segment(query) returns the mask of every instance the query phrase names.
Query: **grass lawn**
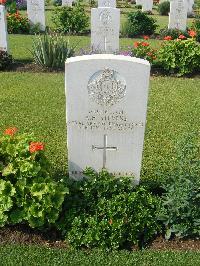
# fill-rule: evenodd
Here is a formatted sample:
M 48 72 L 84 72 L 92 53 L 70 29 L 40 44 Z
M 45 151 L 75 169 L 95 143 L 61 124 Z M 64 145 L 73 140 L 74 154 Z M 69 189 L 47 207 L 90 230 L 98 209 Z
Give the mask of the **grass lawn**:
M 47 154 L 53 165 L 57 176 L 61 171 L 61 175 L 65 174 L 67 168 L 66 145 L 65 105 L 64 84 L 64 73 L 33 73 L 5 72 L 0 74 L 0 97 L 1 101 L 0 110 L 0 128 L 4 129 L 9 126 L 17 126 L 21 131 L 34 132 L 38 138 L 46 143 Z M 176 155 L 175 146 L 178 140 L 185 134 L 192 131 L 198 131 L 200 120 L 199 112 L 200 108 L 200 104 L 199 100 L 200 96 L 200 79 L 196 78 L 192 79 L 165 77 L 152 77 L 149 97 L 147 130 L 146 131 L 145 140 L 144 157 L 142 171 L 142 178 L 158 178 L 167 176 L 167 172 L 173 169 Z
M 97 266 L 95 265 L 103 266 L 114 265 L 132 266 L 130 265 L 141 266 L 186 266 L 186 265 L 195 266 L 200 265 L 200 252 L 181 252 L 163 251 L 157 252 L 153 251 L 131 252 L 120 251 L 107 253 L 102 251 L 94 250 L 92 252 L 88 253 L 80 251 L 70 251 L 55 249 L 51 249 L 42 247 L 26 246 L 14 246 L 0 246 L 0 265 L 5 266 L 9 266 L 28 265 L 32 266 L 41 265 L 39 266 L 47 265 L 56 266 L 54 265 L 81 266 Z

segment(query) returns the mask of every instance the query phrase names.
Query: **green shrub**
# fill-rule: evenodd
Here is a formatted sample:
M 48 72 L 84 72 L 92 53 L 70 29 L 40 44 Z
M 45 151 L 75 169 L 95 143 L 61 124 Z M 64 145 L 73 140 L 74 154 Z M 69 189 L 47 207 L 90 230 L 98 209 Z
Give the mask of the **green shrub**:
M 194 20 L 193 27 L 197 34 L 196 39 L 199 43 L 200 41 L 200 18 L 198 18 Z
M 166 238 L 168 239 L 173 236 L 184 237 L 200 237 L 200 177 L 200 165 L 199 154 L 200 146 L 197 139 L 198 139 L 199 135 L 198 133 L 195 134 L 190 134 L 182 139 L 178 144 L 177 159 L 177 168 L 171 177 L 164 185 L 165 194 L 162 197 L 162 206 L 160 212 L 159 218 L 164 224 L 165 228 Z
M 71 245 L 75 247 L 97 247 L 109 249 L 115 249 L 129 245 L 135 244 L 143 247 L 148 241 L 154 237 L 159 227 L 156 221 L 157 210 L 159 205 L 159 200 L 149 192 L 145 187 L 139 186 L 134 187 L 132 179 L 126 178 L 116 178 L 104 171 L 97 174 L 92 169 L 88 169 L 85 173 L 87 177 L 85 180 L 72 183 L 70 196 L 66 200 L 62 216 L 58 224 L 59 229 Z
M 36 36 L 36 37 L 33 43 L 33 55 L 35 63 L 39 65 L 44 68 L 59 69 L 65 68 L 64 67 L 66 59 L 74 55 L 74 48 L 69 46 L 69 42 L 65 40 L 63 36 L 57 35 L 51 35 L 45 34 L 43 35 Z
M 156 23 L 154 19 L 150 17 L 146 14 L 140 11 L 136 11 L 138 12 L 132 12 L 128 13 L 128 18 L 126 23 L 125 24 L 123 32 L 123 35 L 130 37 L 133 37 L 143 35 L 152 35 L 155 31 L 157 27 Z
M 12 66 L 13 61 L 12 56 L 8 54 L 8 52 L 0 50 L 0 70 L 4 70 L 10 68 L 11 64 Z
M 61 6 L 62 4 L 62 0 L 53 0 L 52 2 L 54 6 Z
M 156 50 L 152 48 L 151 47 L 149 42 L 147 41 L 137 41 L 136 43 L 135 41 L 132 51 L 132 56 L 140 58 L 147 60 L 152 64 L 156 59 Z M 146 35 L 145 37 L 147 37 Z
M 23 17 L 18 11 L 15 13 L 8 13 L 7 17 L 7 21 L 8 31 L 9 33 L 18 34 L 22 34 L 20 33 L 26 34 L 24 33 L 29 33 L 30 29 L 30 25 L 29 21 L 27 17 Z
M 159 63 L 162 67 L 162 68 L 170 73 L 176 73 L 180 76 L 187 74 L 191 74 L 199 70 L 200 64 L 200 44 L 193 39 L 182 40 L 178 39 L 179 40 L 165 41 L 164 43 L 160 49 L 158 55 L 158 59 Z
M 89 18 L 87 14 L 85 13 L 84 8 L 79 5 L 74 6 L 76 7 L 69 7 L 65 6 L 56 8 L 53 13 L 52 20 L 55 25 L 55 30 L 58 32 L 73 34 L 82 33 L 86 31 L 88 26 L 89 26 Z
M 169 11 L 170 13 L 170 1 L 165 1 L 161 3 L 158 5 L 158 11 L 160 15 L 166 15 L 164 16 L 168 15 Z
M 171 39 L 177 39 L 180 35 L 184 35 L 185 37 L 189 37 L 189 35 L 187 31 L 182 31 L 178 29 L 173 29 L 163 28 L 165 29 L 161 29 L 159 33 L 160 37 L 163 39 L 165 38 L 163 37 L 170 36 L 173 38 Z
M 37 227 L 46 226 L 54 223 L 58 217 L 67 190 L 61 182 L 54 182 L 50 176 L 49 171 L 49 164 L 44 154 L 44 147 L 43 143 L 37 142 L 33 135 L 23 134 L 16 134 L 16 128 L 8 128 L 0 138 L 0 225 L 1 227 L 7 224 L 17 224 L 25 221 L 31 227 Z

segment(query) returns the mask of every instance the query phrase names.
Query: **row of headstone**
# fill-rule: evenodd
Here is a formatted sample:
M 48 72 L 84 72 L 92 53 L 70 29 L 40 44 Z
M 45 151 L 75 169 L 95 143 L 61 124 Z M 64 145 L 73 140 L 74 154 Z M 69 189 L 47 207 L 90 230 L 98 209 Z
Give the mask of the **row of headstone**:
M 119 50 L 119 42 L 120 20 L 120 10 L 116 8 L 116 0 L 99 0 L 98 3 L 98 8 L 92 8 L 91 11 L 91 47 L 93 51 L 107 53 L 111 53 L 115 52 Z
M 0 5 L 0 50 L 7 51 L 8 51 L 8 38 L 7 29 L 6 12 L 5 7 L 2 5 Z

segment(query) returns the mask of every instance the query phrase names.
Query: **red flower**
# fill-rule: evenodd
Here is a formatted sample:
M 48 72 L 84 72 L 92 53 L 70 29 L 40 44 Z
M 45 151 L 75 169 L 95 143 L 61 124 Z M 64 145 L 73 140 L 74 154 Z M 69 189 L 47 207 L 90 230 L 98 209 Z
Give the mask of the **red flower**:
M 4 5 L 5 3 L 6 5 L 6 0 L 0 0 L 0 4 Z
M 134 42 L 134 47 L 137 48 L 138 47 L 140 43 L 138 42 Z
M 150 45 L 148 44 L 150 43 L 145 42 L 142 42 L 141 45 L 145 47 Z
M 172 37 L 170 36 L 166 36 L 165 35 L 164 40 L 169 40 L 167 41 L 172 40 Z
M 15 127 L 11 127 L 13 128 L 9 128 L 4 131 L 4 134 L 7 135 L 12 136 L 16 133 L 18 129 Z
M 44 150 L 44 144 L 41 142 L 31 142 L 29 145 L 29 149 L 30 153 L 33 153 L 37 151 L 41 151 Z
M 180 34 L 178 38 L 184 40 L 182 39 L 186 39 L 186 37 L 185 36 L 181 34 L 181 36 Z
M 143 36 L 144 40 L 149 40 L 149 36 L 145 35 Z
M 196 31 L 192 30 L 188 31 L 189 36 L 193 38 L 194 37 L 197 35 Z

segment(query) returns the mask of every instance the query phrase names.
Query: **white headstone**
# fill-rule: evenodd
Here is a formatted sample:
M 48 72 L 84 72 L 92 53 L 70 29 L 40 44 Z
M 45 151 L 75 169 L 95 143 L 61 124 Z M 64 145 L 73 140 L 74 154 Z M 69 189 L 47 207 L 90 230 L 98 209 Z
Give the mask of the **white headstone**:
M 74 0 L 62 0 L 62 6 L 70 6 L 71 8 L 73 1 Z
M 114 7 L 115 9 L 116 5 L 116 0 L 98 0 L 98 7 Z
M 194 0 L 187 0 L 188 2 L 188 12 L 187 10 L 188 15 L 190 15 L 194 13 L 193 10 Z
M 100 52 L 111 53 L 115 52 L 119 50 L 119 42 L 120 20 L 120 10 L 116 8 L 106 8 L 99 7 L 101 8 L 92 8 L 91 11 L 91 45 L 93 50 L 96 51 Z
M 153 5 L 153 0 L 143 0 L 142 3 L 142 10 L 143 12 L 152 11 Z
M 28 0 L 27 3 L 27 9 L 28 17 L 31 23 L 34 24 L 34 25 L 39 23 L 40 27 L 40 30 L 44 31 L 45 29 L 45 1 L 43 0 Z
M 188 9 L 187 0 L 171 0 L 170 2 L 170 6 L 169 23 L 168 28 L 171 29 L 175 29 L 184 30 L 182 31 L 186 30 L 187 22 L 187 11 Z
M 82 177 L 82 171 L 87 167 L 91 167 L 97 171 L 99 171 L 104 168 L 116 176 L 134 176 L 139 183 L 142 157 L 146 117 L 148 93 L 150 70 L 150 65 L 148 61 L 127 56 L 102 54 L 95 55 L 81 56 L 67 59 L 65 72 L 66 82 L 67 117 L 68 155 L 68 164 L 70 177 L 77 179 Z
M 2 5 L 0 5 L 0 50 L 8 51 L 8 47 L 7 32 L 6 14 L 6 11 L 4 6 Z
M 136 0 L 136 5 L 142 5 L 143 4 L 143 0 Z

